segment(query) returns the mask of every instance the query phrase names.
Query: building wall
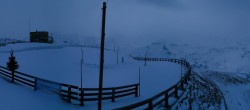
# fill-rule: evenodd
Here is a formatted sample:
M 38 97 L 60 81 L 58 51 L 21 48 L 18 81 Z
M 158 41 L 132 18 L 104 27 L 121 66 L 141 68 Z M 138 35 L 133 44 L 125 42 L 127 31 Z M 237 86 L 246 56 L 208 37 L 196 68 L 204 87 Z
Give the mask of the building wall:
M 53 38 L 51 37 L 49 37 L 49 33 L 45 31 L 39 31 L 41 32 L 36 31 L 38 32 L 30 32 L 30 42 L 34 42 L 49 43 L 53 43 Z

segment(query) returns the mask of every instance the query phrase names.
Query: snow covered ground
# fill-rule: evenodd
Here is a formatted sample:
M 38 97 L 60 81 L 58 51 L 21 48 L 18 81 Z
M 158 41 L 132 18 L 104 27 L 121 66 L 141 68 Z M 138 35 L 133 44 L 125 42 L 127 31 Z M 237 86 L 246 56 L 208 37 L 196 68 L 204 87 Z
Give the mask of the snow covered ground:
M 118 63 L 117 65 L 117 54 L 115 51 L 107 50 L 105 52 L 104 87 L 111 87 L 120 86 L 138 83 L 139 79 L 139 67 L 141 71 L 141 79 L 140 96 L 138 97 L 131 96 L 118 99 L 116 102 L 104 101 L 104 108 L 107 110 L 131 104 L 148 98 L 158 93 L 175 84 L 180 79 L 181 71 L 184 72 L 184 70 L 181 70 L 181 66 L 177 64 L 165 62 L 147 62 L 147 66 L 145 68 L 144 62 L 134 61 L 128 54 L 120 53 L 119 52 Z M 24 43 L 22 44 L 12 44 L 4 47 L 0 47 L 0 65 L 5 66 L 8 60 L 9 52 L 12 48 L 13 50 L 20 67 L 18 71 L 53 81 L 80 86 L 80 68 L 81 50 L 80 46 L 67 45 L 63 44 L 50 44 Z M 0 93 L 2 97 L 0 101 L 4 108 L 14 110 L 24 109 L 28 110 L 39 109 L 43 110 L 48 109 L 54 110 L 55 109 L 65 110 L 72 109 L 81 109 L 88 110 L 97 109 L 97 102 L 89 102 L 83 107 L 78 106 L 66 103 L 60 99 L 57 95 L 45 93 L 41 91 L 34 91 L 30 89 L 7 82 L 1 78 L 0 83 L 1 90 Z M 83 47 L 83 58 L 84 62 L 83 69 L 83 87 L 98 87 L 99 69 L 99 49 L 95 48 Z M 122 57 L 124 58 L 124 62 L 122 64 Z M 16 106 L 8 106 L 11 104 Z M 15 100 L 14 103 L 10 101 Z
M 250 67 L 249 69 L 250 61 L 250 47 L 248 44 L 236 43 L 222 43 L 221 45 L 209 46 L 205 46 L 185 44 L 179 44 L 164 42 L 156 42 L 147 46 L 135 49 L 131 53 L 131 55 L 143 56 L 147 53 L 147 57 L 165 57 L 186 58 L 191 64 L 193 69 L 197 72 L 204 75 L 207 78 L 213 81 L 222 91 L 225 97 L 227 104 L 229 110 L 233 110 L 237 109 L 244 110 L 250 110 L 249 101 L 250 97 L 249 96 L 250 74 Z
M 240 45 L 236 44 L 213 47 L 198 46 L 187 44 L 176 44 L 164 42 L 157 42 L 145 47 L 134 49 L 128 54 L 122 51 L 119 54 L 119 64 L 116 64 L 116 52 L 108 49 L 105 54 L 104 86 L 107 87 L 125 85 L 138 83 L 139 75 L 139 66 L 141 70 L 141 95 L 137 98 L 131 96 L 119 99 L 115 102 L 108 101 L 104 101 L 104 105 L 105 109 L 109 109 L 131 104 L 147 98 L 167 88 L 177 82 L 180 77 L 181 67 L 177 64 L 162 62 L 147 62 L 147 66 L 144 68 L 144 62 L 140 62 L 132 60 L 129 55 L 145 57 L 186 58 L 191 64 L 193 69 L 197 72 L 205 76 L 214 82 L 220 89 L 223 93 L 229 110 L 239 109 L 244 110 L 250 109 L 250 101 L 248 100 L 250 97 L 250 90 L 249 85 L 250 79 L 250 70 L 248 67 L 250 64 L 250 46 L 246 45 Z M 80 86 L 80 67 L 81 51 L 79 46 L 63 44 L 14 44 L 3 47 L 0 47 L 1 60 L 0 65 L 5 66 L 11 49 L 15 50 L 15 55 L 21 67 L 17 70 L 19 71 L 36 76 L 54 81 L 76 85 Z M 51 99 L 53 106 L 47 106 L 47 109 L 96 109 L 96 102 L 87 104 L 83 107 L 76 106 L 71 104 L 67 104 L 59 99 L 56 95 L 44 93 L 40 91 L 35 92 L 26 88 L 14 85 L 1 79 L 0 88 L 7 88 L 3 91 L 0 91 L 3 98 L 6 99 L 15 99 L 3 94 L 12 91 L 20 91 L 21 95 L 15 97 L 24 97 L 28 93 L 27 100 L 35 100 L 33 97 L 40 97 L 39 100 L 32 101 L 38 103 L 47 103 L 43 100 Z M 83 76 L 83 87 L 98 87 L 99 59 L 99 50 L 96 48 L 90 48 L 84 47 L 83 50 L 84 55 Z M 26 98 L 20 98 L 15 104 L 27 109 L 29 101 L 27 101 L 27 105 L 17 102 Z M 6 101 L 1 100 L 5 106 L 7 107 L 9 103 Z M 121 62 L 123 56 L 124 58 L 124 63 Z

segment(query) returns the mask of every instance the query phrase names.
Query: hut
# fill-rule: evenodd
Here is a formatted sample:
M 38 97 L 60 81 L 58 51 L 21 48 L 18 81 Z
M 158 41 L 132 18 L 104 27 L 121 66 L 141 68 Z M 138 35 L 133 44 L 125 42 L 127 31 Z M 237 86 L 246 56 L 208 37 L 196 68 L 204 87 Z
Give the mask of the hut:
M 53 43 L 53 37 L 49 36 L 49 32 L 45 31 L 38 31 L 34 32 L 30 32 L 30 42 L 34 42 L 45 43 Z

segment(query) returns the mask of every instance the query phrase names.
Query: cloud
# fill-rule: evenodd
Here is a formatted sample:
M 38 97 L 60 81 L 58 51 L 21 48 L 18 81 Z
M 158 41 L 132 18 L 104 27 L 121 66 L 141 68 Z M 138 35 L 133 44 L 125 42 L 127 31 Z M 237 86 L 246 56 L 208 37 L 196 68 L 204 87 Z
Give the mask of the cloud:
M 137 35 L 127 35 L 133 38 L 140 36 L 141 39 L 149 39 L 150 36 L 151 41 L 159 39 L 166 40 L 171 40 L 174 42 L 179 42 L 185 40 L 186 42 L 203 43 L 211 44 L 216 42 L 221 43 L 225 40 L 232 39 L 232 42 L 237 41 L 243 42 L 247 40 L 249 41 L 250 32 L 247 31 L 250 27 L 250 18 L 249 14 L 250 8 L 248 7 L 249 3 L 248 1 L 226 0 L 222 0 L 218 1 L 214 0 L 202 0 L 204 1 L 196 0 L 175 0 L 173 3 L 171 0 L 167 2 L 166 1 L 156 0 L 149 1 L 145 1 L 141 1 L 140 0 L 141 4 L 137 4 L 137 6 L 130 10 L 126 18 L 126 19 L 131 18 L 128 24 L 123 24 L 131 30 L 137 30 L 133 33 Z
M 158 7 L 166 7 L 164 8 L 174 7 L 179 6 L 177 7 L 181 6 L 182 2 L 179 2 L 184 0 L 138 0 L 142 3 L 144 3 L 150 5 L 154 5 Z
M 250 2 L 245 0 L 237 1 L 239 0 L 109 0 L 107 10 L 107 25 L 106 38 L 125 45 L 144 45 L 154 41 L 165 40 L 175 42 L 180 42 L 205 43 L 218 42 L 227 39 L 231 39 L 241 41 L 249 41 L 250 15 Z M 0 5 L 0 11 L 1 15 L 0 24 L 0 36 L 9 37 L 24 37 L 28 38 L 28 30 L 29 21 L 31 21 L 31 30 L 46 30 L 55 33 L 58 35 L 68 35 L 68 38 L 78 36 L 81 40 L 81 37 L 94 37 L 99 40 L 101 27 L 101 14 L 102 1 L 98 0 L 28 0 L 1 0 Z

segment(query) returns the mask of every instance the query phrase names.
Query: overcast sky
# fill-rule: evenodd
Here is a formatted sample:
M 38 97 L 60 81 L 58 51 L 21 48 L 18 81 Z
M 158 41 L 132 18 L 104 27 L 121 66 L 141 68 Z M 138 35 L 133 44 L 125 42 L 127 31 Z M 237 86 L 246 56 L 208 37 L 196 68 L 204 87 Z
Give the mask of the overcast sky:
M 250 41 L 250 0 L 108 0 L 107 17 L 107 25 L 106 38 L 117 42 L 122 45 L 126 44 L 131 45 L 145 45 L 155 41 L 183 42 L 188 42 L 212 44 L 215 42 L 219 43 L 224 41 L 231 42 L 239 41 L 237 42 Z M 101 29 L 101 14 L 102 0 L 0 0 L 0 37 L 28 38 L 29 26 L 29 21 L 31 25 L 31 31 L 39 30 L 42 31 L 48 31 L 57 34 L 57 36 L 66 36 L 73 39 L 83 39 L 83 37 L 96 38 L 99 40 Z

